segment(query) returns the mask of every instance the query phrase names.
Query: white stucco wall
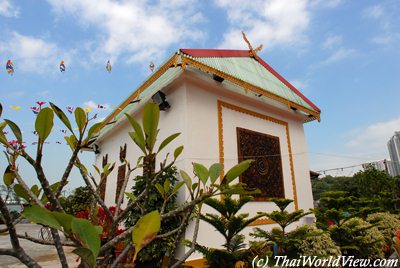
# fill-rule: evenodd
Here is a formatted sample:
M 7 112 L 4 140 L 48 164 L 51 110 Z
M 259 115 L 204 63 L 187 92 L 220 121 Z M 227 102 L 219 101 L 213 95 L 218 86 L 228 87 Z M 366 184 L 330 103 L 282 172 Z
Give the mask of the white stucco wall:
M 169 111 L 160 113 L 160 133 L 159 142 L 173 133 L 178 132 L 183 133 L 165 149 L 164 153 L 173 151 L 178 145 L 185 145 L 185 150 L 176 164 L 178 169 L 183 169 L 192 174 L 192 162 L 198 162 L 208 167 L 212 164 L 219 161 L 219 149 L 218 100 L 252 112 L 287 122 L 289 132 L 296 189 L 294 194 L 286 126 L 232 109 L 222 106 L 222 133 L 225 171 L 237 163 L 237 149 L 236 126 L 279 137 L 281 150 L 285 193 L 286 198 L 294 199 L 296 193 L 298 208 L 307 210 L 313 206 L 307 154 L 307 147 L 303 128 L 302 117 L 297 115 L 292 110 L 288 111 L 228 92 L 222 88 L 220 84 L 206 75 L 195 74 L 186 72 L 180 78 L 167 88 L 163 89 L 171 106 Z M 119 161 L 119 146 L 128 143 L 127 157 L 131 162 L 135 162 L 140 153 L 128 135 L 132 128 L 126 122 L 106 136 L 99 144 L 101 152 L 96 158 L 96 164 L 101 167 L 101 158 L 105 153 L 109 153 L 109 160 Z M 206 245 L 210 247 L 220 247 L 223 243 L 223 238 L 208 223 L 201 223 L 198 239 L 199 244 Z M 269 202 L 257 202 L 248 203 L 241 211 L 255 215 L 258 211 L 267 212 L 278 209 Z M 107 183 L 107 204 L 113 204 L 115 195 L 117 167 L 109 177 Z M 192 238 L 193 226 L 189 226 L 186 235 L 187 240 Z M 252 228 L 246 228 L 243 233 L 248 238 Z M 201 254 L 195 253 L 189 259 L 201 258 Z M 211 209 L 205 207 L 204 212 L 217 213 Z M 258 227 L 272 228 L 272 224 Z M 135 114 L 135 118 L 140 121 L 140 114 Z M 181 194 L 179 199 L 183 200 L 186 194 Z M 295 205 L 291 205 L 288 209 L 293 210 Z M 131 181 L 128 190 L 133 185 Z M 142 173 L 139 170 L 136 174 Z

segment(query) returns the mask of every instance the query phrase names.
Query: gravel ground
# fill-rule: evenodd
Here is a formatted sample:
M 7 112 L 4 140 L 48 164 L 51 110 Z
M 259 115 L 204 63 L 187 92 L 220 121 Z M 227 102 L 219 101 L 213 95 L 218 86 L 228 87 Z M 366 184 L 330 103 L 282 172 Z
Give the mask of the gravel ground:
M 54 246 L 50 246 L 37 244 L 23 239 L 19 239 L 20 243 L 29 256 L 36 260 L 42 267 L 46 267 L 51 268 L 61 267 L 61 265 L 59 264 L 57 252 Z M 28 233 L 28 235 L 39 238 L 39 233 L 41 226 L 34 224 L 17 224 L 17 234 L 23 234 Z M 0 267 L 9 268 L 25 267 L 25 265 L 21 264 L 19 260 L 15 258 L 10 256 L 0 255 Z M 77 256 L 71 252 L 73 248 L 65 247 L 65 250 L 70 267 L 76 267 L 78 263 L 75 261 Z M 11 248 L 9 236 L 0 236 L 0 248 Z M 5 227 L 5 225 L 0 225 L 0 229 Z

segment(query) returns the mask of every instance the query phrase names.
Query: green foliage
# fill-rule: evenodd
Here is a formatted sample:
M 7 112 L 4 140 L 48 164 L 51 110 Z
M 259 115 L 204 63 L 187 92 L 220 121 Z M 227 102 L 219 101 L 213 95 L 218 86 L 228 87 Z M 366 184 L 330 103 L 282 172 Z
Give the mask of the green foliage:
M 362 213 L 365 216 L 376 211 L 387 211 L 393 213 L 397 213 L 397 204 L 399 203 L 400 189 L 399 179 L 388 176 L 385 172 L 377 170 L 373 168 L 367 168 L 366 170 L 358 172 L 352 177 L 334 177 L 328 176 L 322 179 L 312 181 L 313 195 L 315 201 L 321 201 L 326 192 L 347 192 L 346 197 L 351 197 L 351 207 L 356 208 L 363 208 L 367 207 L 371 209 L 370 211 L 365 209 Z
M 294 241 L 292 249 L 294 251 L 300 256 L 318 256 L 318 258 L 327 258 L 331 256 L 336 257 L 341 255 L 340 249 L 334 242 L 331 238 L 329 232 L 327 232 L 317 228 L 315 224 L 310 225 L 306 224 L 298 227 L 292 231 L 287 234 Z
M 353 256 L 356 258 L 384 258 L 385 241 L 384 237 L 378 229 L 378 228 L 360 218 L 354 217 L 338 225 L 333 225 L 328 228 L 331 237 L 341 249 L 342 255 L 347 256 Z
M 249 218 L 249 213 L 238 214 L 239 210 L 247 203 L 253 199 L 248 196 L 237 199 L 233 199 L 230 195 L 226 195 L 222 200 L 213 198 L 207 199 L 204 203 L 216 210 L 219 214 L 212 214 L 208 213 L 200 216 L 200 219 L 211 225 L 225 238 L 224 249 L 218 249 L 210 248 L 196 244 L 195 249 L 203 254 L 210 268 L 217 267 L 234 267 L 237 261 L 241 261 L 245 262 L 249 260 L 250 253 L 245 249 L 244 238 L 240 233 L 244 228 L 248 226 L 254 221 L 263 215 L 259 215 Z
M 63 231 L 67 237 L 73 236 L 80 241 L 81 244 L 84 249 L 80 248 L 75 249 L 75 253 L 82 257 L 87 264 L 91 267 L 94 267 L 95 262 L 100 250 L 100 244 L 99 231 L 101 231 L 98 227 L 93 225 L 88 221 L 84 219 L 80 219 L 64 213 L 50 211 L 34 204 L 33 206 L 25 208 L 22 214 L 27 219 L 36 223 Z
M 158 239 L 152 242 L 146 247 L 139 252 L 138 259 L 141 262 L 146 262 L 153 261 L 159 265 L 160 265 L 163 257 L 173 246 L 174 237 L 169 236 L 161 239 Z M 165 201 L 158 191 L 156 187 L 150 189 L 147 207 L 149 211 L 160 209 Z M 157 182 L 159 185 L 163 185 L 168 181 L 171 188 L 177 183 L 177 171 L 175 167 L 166 170 L 157 178 Z M 139 219 L 141 214 L 141 205 L 132 209 L 125 220 L 125 226 L 127 227 L 134 226 Z M 137 176 L 135 179 L 135 183 L 132 189 L 132 193 L 126 193 L 133 197 L 137 196 L 146 188 L 146 180 L 141 176 Z M 179 218 L 170 218 L 172 219 L 163 220 L 161 228 L 161 233 L 165 233 L 171 231 L 179 226 Z M 176 208 L 176 192 L 167 200 L 165 207 L 165 213 Z
M 280 211 L 274 211 L 270 213 L 259 213 L 260 215 L 265 216 L 271 219 L 280 226 L 284 234 L 286 227 L 293 223 L 298 221 L 299 220 L 303 217 L 312 213 L 313 212 L 303 212 L 305 211 L 301 209 L 291 212 L 286 211 L 287 206 L 293 202 L 293 200 L 287 199 L 274 199 L 276 198 L 270 200 L 279 207 Z
M 138 220 L 133 230 L 132 235 L 132 241 L 135 246 L 135 253 L 133 261 L 135 261 L 138 255 L 139 251 L 146 247 L 149 243 L 155 239 L 155 237 L 160 230 L 161 220 L 159 212 L 156 210 L 145 215 Z
M 255 238 L 261 239 L 261 243 L 262 247 L 267 248 L 273 245 L 277 245 L 279 255 L 288 255 L 286 256 L 296 255 L 296 251 L 293 250 L 294 245 L 306 237 L 305 234 L 303 236 L 289 235 L 285 230 L 289 225 L 300 220 L 303 217 L 311 213 L 312 212 L 304 212 L 302 209 L 291 212 L 286 211 L 287 206 L 291 204 L 294 200 L 286 199 L 271 199 L 272 203 L 273 202 L 278 206 L 279 210 L 272 211 L 271 213 L 263 213 L 259 212 L 259 215 L 268 217 L 278 224 L 280 228 L 273 228 L 271 231 L 267 231 L 260 228 L 254 228 L 252 233 L 250 235 Z
M 67 197 L 60 200 L 63 207 L 66 213 L 73 215 L 75 215 L 79 212 L 84 211 L 92 205 L 93 201 L 93 195 L 92 195 L 88 186 L 83 186 L 75 189 L 73 193 Z
M 396 215 L 388 213 L 376 213 L 368 215 L 366 221 L 376 226 L 380 232 L 381 232 L 385 239 L 385 241 L 387 245 L 386 257 L 391 254 L 390 253 L 390 249 L 393 243 L 393 239 L 396 235 L 396 231 L 400 229 L 400 220 L 399 215 Z
M 36 118 L 35 125 L 35 129 L 37 133 L 39 138 L 39 142 L 42 143 L 45 141 L 50 134 L 52 130 L 54 124 L 53 120 L 54 118 L 54 114 L 52 109 L 47 107 L 42 109 L 41 109 L 39 113 Z

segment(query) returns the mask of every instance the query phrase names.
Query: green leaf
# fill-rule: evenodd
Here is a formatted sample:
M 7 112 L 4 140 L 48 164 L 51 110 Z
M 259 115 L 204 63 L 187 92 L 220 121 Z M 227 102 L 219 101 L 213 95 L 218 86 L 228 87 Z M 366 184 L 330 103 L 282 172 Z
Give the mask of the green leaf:
M 204 165 L 197 163 L 193 163 L 193 167 L 195 175 L 202 181 L 202 182 L 204 186 L 207 182 L 209 174 L 208 170 Z
M 144 154 L 148 154 L 146 153 L 146 149 L 145 145 L 146 147 L 144 140 L 142 141 L 138 135 L 138 133 L 136 132 L 128 132 L 129 135 L 135 143 L 140 148 Z
M 209 170 L 209 174 L 211 181 L 212 185 L 213 184 L 215 183 L 217 179 L 220 175 L 222 171 L 222 165 L 220 163 L 216 163 L 212 165 Z
M 164 148 L 172 141 L 181 134 L 179 133 L 175 133 L 168 137 L 161 143 L 157 152 L 158 153 Z
M 15 193 L 17 196 L 22 198 L 29 202 L 30 201 L 30 197 L 29 195 L 23 188 L 20 184 L 15 184 L 13 188 Z
M 50 212 L 55 219 L 62 225 L 64 231 L 66 232 L 70 232 L 71 230 L 71 225 L 72 221 L 74 218 L 74 216 L 64 213 L 54 211 L 56 212 Z
M 145 146 L 145 140 L 143 131 L 139 123 L 132 117 L 129 114 L 125 113 L 125 114 L 128 119 L 128 120 L 132 126 L 136 134 L 139 144 L 143 145 L 143 149 Z M 140 145 L 140 147 L 142 150 L 143 151 L 142 147 Z
M 98 174 L 100 175 L 100 170 L 96 165 L 92 165 Z
M 12 170 L 10 165 L 8 165 L 4 173 L 3 179 L 4 183 L 6 186 L 10 186 L 13 182 L 15 178 L 15 175 L 13 171 Z
M 170 191 L 170 184 L 171 184 L 169 180 L 165 180 L 164 182 L 163 189 L 164 187 L 164 192 L 167 193 Z
M 35 130 L 36 130 L 39 137 L 40 142 L 44 142 L 47 138 L 51 132 L 54 122 L 53 124 L 54 115 L 53 110 L 47 107 L 42 109 L 41 110 L 37 116 L 35 123 Z
M 73 133 L 73 130 L 71 124 L 69 120 L 63 111 L 54 104 L 50 102 L 50 106 L 51 106 L 53 110 L 56 115 L 69 130 Z
M 85 219 L 83 219 L 73 218 L 71 225 L 72 231 L 79 236 L 79 240 L 82 242 L 83 246 L 89 249 L 90 249 L 93 254 L 94 258 L 97 258 L 98 255 L 100 250 L 100 239 L 98 233 L 98 231 L 95 226 Z
M 78 247 L 80 248 L 75 248 L 72 252 L 77 255 L 80 256 L 89 267 L 95 267 L 95 258 L 93 255 L 92 251 L 86 248 Z
M 39 195 L 41 191 L 41 189 L 37 186 L 39 185 L 33 185 L 30 190 L 32 191 L 32 192 L 35 196 L 39 196 Z
M 146 140 L 147 148 L 151 151 L 153 150 L 156 140 L 158 132 L 157 130 L 159 119 L 159 106 L 154 103 L 148 103 L 143 110 L 142 121 L 143 128 L 146 135 Z
M 4 127 L 7 125 L 6 122 L 2 122 L 0 125 L 0 142 L 7 147 L 11 147 L 10 146 L 6 137 L 3 132 Z
M 177 183 L 173 189 L 170 195 L 171 196 L 172 196 L 178 192 L 178 190 L 186 183 L 183 181 L 181 181 Z
M 78 142 L 75 136 L 73 135 L 69 136 L 65 136 L 64 138 L 67 142 L 71 149 L 71 150 L 75 150 L 76 147 Z
M 54 228 L 59 230 L 61 229 L 61 225 L 58 221 L 51 213 L 51 212 L 44 208 L 40 207 L 36 205 L 34 205 L 30 207 L 25 207 L 23 212 L 22 215 L 29 220 L 33 222 Z
M 179 146 L 181 147 L 177 147 L 174 152 L 174 160 L 176 160 L 182 152 L 184 148 L 184 146 Z
M 87 115 L 85 111 L 81 108 L 80 107 L 76 108 L 74 113 L 75 115 L 75 120 L 78 127 L 79 131 L 82 136 L 83 132 L 83 131 L 87 122 Z
M 156 236 L 160 229 L 161 223 L 161 219 L 160 215 L 158 211 L 153 211 L 143 216 L 143 217 L 138 220 L 133 230 L 132 235 L 132 240 L 135 246 L 135 253 L 134 260 L 136 259 L 138 252 L 150 243 Z
M 19 142 L 21 145 L 22 143 L 22 134 L 20 129 L 14 122 L 7 119 L 4 119 L 4 120 L 10 128 L 14 134 L 16 138 Z
M 229 170 L 224 177 L 222 183 L 227 184 L 228 184 L 238 177 L 249 168 L 249 166 L 255 161 L 253 160 L 245 160 L 236 165 Z
M 164 190 L 164 189 L 158 182 L 155 186 L 158 191 L 163 198 L 165 193 Z
M 129 199 L 133 201 L 136 200 L 137 197 L 133 194 L 128 192 L 125 192 L 125 194 Z
M 97 123 L 96 123 L 91 126 L 88 132 L 87 139 L 87 140 L 91 139 L 94 134 L 98 132 L 98 130 L 99 126 L 100 128 L 101 122 Z
M 188 189 L 191 190 L 192 184 L 192 180 L 188 174 L 183 170 L 180 170 L 180 174 L 182 178 L 182 179 L 185 183 Z

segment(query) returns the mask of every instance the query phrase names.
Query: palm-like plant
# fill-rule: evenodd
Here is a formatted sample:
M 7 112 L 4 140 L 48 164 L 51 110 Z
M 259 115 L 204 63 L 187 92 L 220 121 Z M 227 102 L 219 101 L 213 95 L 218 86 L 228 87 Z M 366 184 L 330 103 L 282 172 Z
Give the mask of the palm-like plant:
M 279 228 L 273 228 L 270 232 L 259 228 L 255 228 L 253 233 L 249 234 L 256 238 L 260 238 L 264 240 L 265 247 L 272 245 L 277 245 L 280 254 L 284 254 L 288 255 L 290 250 L 290 246 L 295 243 L 300 239 L 303 239 L 296 236 L 292 237 L 286 233 L 286 228 L 291 224 L 298 221 L 303 217 L 312 213 L 313 212 L 305 212 L 302 209 L 291 212 L 286 211 L 287 206 L 293 202 L 293 200 L 287 199 L 271 199 L 271 201 L 277 205 L 280 209 L 269 213 L 259 213 L 259 215 L 265 216 L 271 219 L 281 227 Z
M 222 200 L 216 199 L 208 199 L 204 203 L 216 210 L 220 214 L 214 214 L 208 213 L 199 217 L 204 221 L 210 224 L 225 238 L 224 249 L 220 249 L 210 248 L 196 244 L 196 250 L 202 253 L 206 260 L 209 267 L 233 267 L 239 261 L 247 261 L 248 256 L 249 254 L 245 248 L 244 237 L 245 236 L 239 233 L 246 227 L 259 218 L 263 217 L 263 215 L 258 215 L 249 218 L 249 213 L 244 213 L 238 214 L 239 210 L 247 203 L 253 199 L 248 196 L 237 199 L 233 199 L 230 195 L 226 195 Z

